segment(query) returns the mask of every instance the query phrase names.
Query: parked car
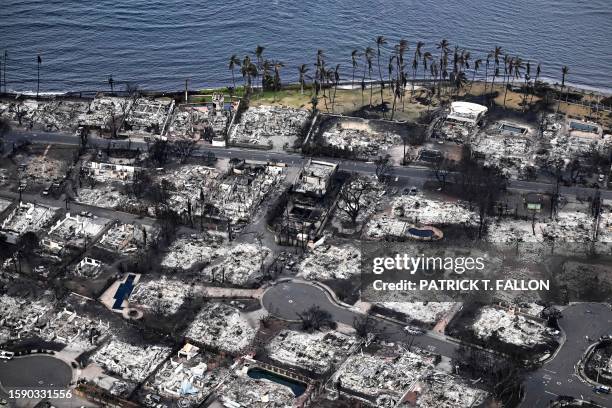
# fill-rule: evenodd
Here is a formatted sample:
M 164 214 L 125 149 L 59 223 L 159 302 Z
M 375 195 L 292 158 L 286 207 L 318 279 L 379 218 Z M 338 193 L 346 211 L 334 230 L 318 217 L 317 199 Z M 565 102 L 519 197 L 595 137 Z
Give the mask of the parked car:
M 425 333 L 426 332 L 422 329 L 414 326 L 412 326 L 409 325 L 404 327 L 404 331 L 411 335 L 421 335 Z
M 611 390 L 609 386 L 600 385 L 595 387 L 594 386 L 593 391 L 596 393 L 606 394 L 610 394 Z

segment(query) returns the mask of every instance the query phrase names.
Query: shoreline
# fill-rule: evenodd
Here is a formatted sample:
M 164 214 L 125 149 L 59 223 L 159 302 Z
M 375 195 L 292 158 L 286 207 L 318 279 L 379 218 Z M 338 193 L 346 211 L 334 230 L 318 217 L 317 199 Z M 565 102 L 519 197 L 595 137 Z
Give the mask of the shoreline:
M 566 81 L 565 89 L 571 92 L 576 92 L 588 95 L 592 93 L 597 96 L 608 97 L 612 96 L 612 88 L 599 88 L 586 85 L 575 84 L 570 81 Z M 65 96 L 73 96 L 81 93 L 88 94 L 101 92 L 106 93 L 110 91 L 104 87 L 100 89 L 94 90 L 41 91 L 38 96 L 44 97 Z M 14 90 L 9 87 L 6 93 L 0 93 L 0 97 L 13 96 L 17 97 L 21 96 L 32 97 L 36 97 L 36 92 L 31 90 Z M 355 86 L 351 89 L 352 81 L 340 81 L 338 84 L 338 89 L 346 90 L 359 90 L 361 87 L 361 79 L 355 78 Z M 226 90 L 232 84 L 213 87 L 190 89 L 188 93 L 202 93 Z M 146 92 L 163 94 L 165 93 L 169 94 L 184 93 L 184 89 L 164 89 L 142 88 L 141 91 Z M 554 89 L 560 87 L 559 83 L 550 78 L 544 77 L 538 80 Z M 300 86 L 299 82 L 288 82 L 283 84 L 281 90 L 293 89 Z M 430 79 L 417 78 L 415 81 L 415 86 L 435 82 Z M 474 84 L 480 84 L 484 83 L 484 77 L 475 79 Z M 380 81 L 375 79 L 369 80 L 364 81 L 369 86 L 370 82 L 376 84 Z M 515 81 L 515 86 L 520 86 L 524 83 L 520 81 Z M 253 89 L 261 89 L 261 85 L 253 85 Z M 237 88 L 242 88 L 244 85 L 237 82 Z M 407 88 L 411 86 L 411 80 L 408 80 Z M 305 91 L 312 84 L 308 83 L 305 87 Z M 121 93 L 121 90 L 116 90 L 117 93 Z M 501 83 L 496 81 L 496 86 Z M 490 79 L 486 83 L 491 84 Z M 503 77 L 500 76 L 498 81 Z

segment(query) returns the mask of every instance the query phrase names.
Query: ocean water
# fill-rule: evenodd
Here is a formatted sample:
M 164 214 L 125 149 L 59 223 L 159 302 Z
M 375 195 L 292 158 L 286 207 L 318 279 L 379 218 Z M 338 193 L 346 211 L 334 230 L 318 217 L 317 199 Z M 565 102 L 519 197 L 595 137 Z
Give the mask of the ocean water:
M 379 2 L 356 0 L 349 1 L 239 0 L 232 2 L 217 0 L 129 0 L 121 2 L 105 0 L 87 1 L 67 0 L 2 0 L 0 7 L 0 53 L 8 49 L 7 81 L 9 89 L 24 91 L 36 89 L 36 55 L 41 54 L 41 91 L 55 91 L 108 89 L 107 76 L 112 75 L 118 87 L 129 82 L 147 89 L 182 89 L 187 78 L 191 89 L 231 84 L 231 72 L 227 69 L 229 56 L 236 54 L 241 58 L 260 44 L 266 47 L 264 57 L 282 61 L 285 65 L 281 74 L 284 81 L 296 81 L 298 66 L 303 63 L 314 64 L 316 49 L 324 49 L 329 66 L 341 63 L 341 74 L 345 80 L 351 76 L 351 50 L 373 46 L 376 35 L 384 35 L 390 41 L 383 52 L 387 53 L 401 37 L 410 42 L 409 56 L 413 52 L 416 40 L 425 42 L 424 50 L 436 54 L 435 44 L 443 38 L 470 51 L 473 59 L 482 57 L 497 44 L 507 52 L 531 61 L 534 69 L 537 62 L 542 62 L 542 76 L 552 81 L 559 81 L 562 64 L 569 67 L 568 83 L 612 92 L 612 4 L 610 0 L 454 0 L 383 0 Z M 387 60 L 383 56 L 383 73 Z

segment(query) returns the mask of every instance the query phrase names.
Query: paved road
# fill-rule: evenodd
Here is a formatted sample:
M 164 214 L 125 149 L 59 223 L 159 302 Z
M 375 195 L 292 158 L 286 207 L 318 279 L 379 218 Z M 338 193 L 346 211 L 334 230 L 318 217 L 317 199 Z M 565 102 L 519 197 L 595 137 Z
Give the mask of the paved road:
M 592 339 L 596 339 L 605 334 L 612 334 L 612 310 L 610 306 L 603 304 L 584 303 L 571 305 L 564 310 L 560 324 L 566 335 L 566 341 L 553 359 L 540 369 L 532 373 L 526 380 L 525 385 L 526 395 L 522 407 L 527 408 L 533 408 L 546 407 L 549 400 L 554 400 L 560 395 L 568 395 L 587 400 L 591 400 L 605 407 L 612 407 L 612 396 L 593 393 L 591 385 L 584 383 L 575 372 L 574 366 L 578 363 L 586 349 L 593 342 L 586 340 L 585 335 Z
M 282 282 L 267 289 L 261 300 L 263 307 L 275 316 L 289 320 L 298 320 L 298 314 L 315 305 L 330 313 L 334 321 L 351 326 L 356 318 L 364 315 L 357 312 L 338 305 L 330 299 L 326 291 L 318 287 L 307 283 L 297 282 Z M 439 334 L 428 333 L 424 335 L 413 337 L 413 344 L 418 347 L 452 358 L 458 345 Z M 384 319 L 376 319 L 375 324 L 372 331 L 388 341 L 407 341 L 411 339 L 399 324 Z
M 609 305 L 599 304 L 576 304 L 564 309 L 561 325 L 567 337 L 566 341 L 553 359 L 540 369 L 530 374 L 525 381 L 526 396 L 521 406 L 527 408 L 546 408 L 550 400 L 556 399 L 560 395 L 568 395 L 587 400 L 592 400 L 605 407 L 612 406 L 612 396 L 596 394 L 592 391 L 592 386 L 582 381 L 574 372 L 574 366 L 581 358 L 585 350 L 591 343 L 586 341 L 585 335 L 591 339 L 598 338 L 604 334 L 612 334 L 612 310 Z M 360 316 L 359 312 L 337 305 L 322 288 L 306 283 L 298 282 L 283 282 L 269 288 L 262 297 L 262 306 L 275 316 L 289 320 L 298 320 L 298 314 L 315 305 L 329 312 L 335 322 L 351 325 L 356 317 Z M 451 358 L 453 357 L 458 345 L 444 336 L 430 333 L 414 338 L 414 345 Z M 380 332 L 380 336 L 388 341 L 407 341 L 407 336 L 400 325 L 387 320 L 377 319 L 373 331 Z
M 276 152 L 264 150 L 243 149 L 237 148 L 219 148 L 201 147 L 193 154 L 198 156 L 213 152 L 218 158 L 228 158 L 237 157 L 252 160 L 260 161 L 275 160 L 295 166 L 301 166 L 307 159 L 299 154 L 284 152 Z M 81 142 L 79 138 L 71 134 L 60 132 L 30 132 L 14 130 L 5 136 L 6 148 L 10 149 L 13 142 L 26 139 L 33 142 L 77 145 Z M 430 169 L 423 167 L 404 166 L 393 168 L 393 175 L 402 178 L 410 178 L 421 182 L 432 177 Z M 350 171 L 367 174 L 374 174 L 377 166 L 373 163 L 327 158 L 320 158 L 323 160 L 337 162 L 340 169 Z M 508 184 L 510 190 L 529 192 L 552 192 L 553 186 L 548 183 L 533 181 L 512 181 Z M 594 189 L 576 186 L 570 187 L 561 186 L 560 190 L 561 194 L 572 195 L 592 195 Z M 132 148 L 146 149 L 147 145 L 143 140 L 117 140 L 110 142 L 116 146 L 126 146 L 130 143 Z M 105 148 L 108 144 L 109 139 L 90 137 L 87 143 Z M 612 190 L 602 190 L 602 198 L 612 199 Z
M 132 214 L 105 208 L 73 202 L 69 202 L 69 211 L 73 213 L 90 212 L 95 216 L 112 220 L 117 220 L 123 223 L 137 223 L 152 226 L 156 220 L 148 217 L 142 217 Z M 38 194 L 21 193 L 23 202 L 30 202 L 58 208 L 65 208 L 65 201 L 63 198 L 55 199 L 48 197 L 44 197 Z M 11 200 L 15 200 L 19 198 L 19 194 L 14 192 L 4 191 L 0 191 L 0 198 Z

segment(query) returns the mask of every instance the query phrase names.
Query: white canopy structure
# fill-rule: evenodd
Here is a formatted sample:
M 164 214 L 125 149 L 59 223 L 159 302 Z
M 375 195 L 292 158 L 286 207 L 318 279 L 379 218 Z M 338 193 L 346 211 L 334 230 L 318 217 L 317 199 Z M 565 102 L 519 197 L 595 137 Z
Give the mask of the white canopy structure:
M 457 122 L 461 122 L 473 125 L 477 124 L 480 120 L 486 113 L 489 109 L 487 107 L 477 104 L 469 102 L 464 102 L 461 101 L 457 102 L 453 102 L 451 105 L 451 110 L 447 117 L 447 120 L 452 120 Z

